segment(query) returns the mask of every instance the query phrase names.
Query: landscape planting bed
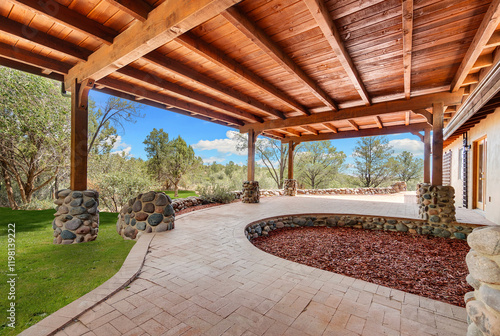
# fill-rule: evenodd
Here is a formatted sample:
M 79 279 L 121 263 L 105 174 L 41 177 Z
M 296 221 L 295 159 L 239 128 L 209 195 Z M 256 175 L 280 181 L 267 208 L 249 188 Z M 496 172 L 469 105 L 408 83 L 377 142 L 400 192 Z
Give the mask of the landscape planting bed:
M 250 240 L 253 244 L 262 250 L 288 260 L 359 279 L 459 306 L 464 307 L 464 294 L 472 289 L 465 280 L 468 273 L 465 258 L 469 250 L 466 240 L 450 239 L 397 232 L 375 231 L 342 227 L 308 227 L 286 228 L 272 230 L 268 236 L 263 236 Z

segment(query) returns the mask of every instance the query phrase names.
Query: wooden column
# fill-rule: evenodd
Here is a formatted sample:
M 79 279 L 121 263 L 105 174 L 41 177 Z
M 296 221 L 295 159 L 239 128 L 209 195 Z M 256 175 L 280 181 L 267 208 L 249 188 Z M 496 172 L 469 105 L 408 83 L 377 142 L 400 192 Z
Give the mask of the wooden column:
M 442 177 L 443 155 L 443 137 L 444 115 L 444 105 L 442 101 L 437 103 L 433 103 L 433 130 L 432 153 L 432 185 L 442 185 Z
M 431 181 L 430 163 L 431 157 L 431 148 L 430 133 L 430 129 L 426 129 L 424 132 L 424 171 L 423 182 L 426 183 L 430 183 Z
M 294 165 L 293 158 L 295 145 L 293 141 L 291 141 L 287 144 L 289 145 L 288 158 L 288 179 L 293 179 L 294 173 L 294 169 L 293 171 Z
M 93 80 L 86 80 L 80 84 L 75 80 L 71 88 L 72 93 L 71 98 L 71 147 L 70 170 L 70 189 L 81 191 L 87 189 L 87 181 L 88 131 L 88 94 L 93 85 Z
M 248 173 L 247 180 L 250 181 L 254 181 L 255 179 L 255 145 L 258 134 L 253 130 L 248 131 Z

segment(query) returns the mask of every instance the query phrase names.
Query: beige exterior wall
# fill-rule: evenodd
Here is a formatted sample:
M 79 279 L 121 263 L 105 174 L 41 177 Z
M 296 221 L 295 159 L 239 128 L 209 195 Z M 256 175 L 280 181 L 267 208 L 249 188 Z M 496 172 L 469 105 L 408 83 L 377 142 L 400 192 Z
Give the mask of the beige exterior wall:
M 487 159 L 486 176 L 487 186 L 485 196 L 485 212 L 486 218 L 500 225 L 500 109 L 498 109 L 471 129 L 468 133 L 468 142 L 471 146 L 475 141 L 485 136 L 487 137 Z M 452 150 L 452 169 L 451 184 L 455 189 L 456 194 L 455 201 L 456 207 L 462 207 L 463 201 L 462 191 L 463 187 L 462 180 L 459 179 L 459 150 L 462 146 L 462 136 L 444 149 L 445 152 Z M 468 207 L 472 209 L 473 203 L 473 147 L 472 147 L 468 154 Z

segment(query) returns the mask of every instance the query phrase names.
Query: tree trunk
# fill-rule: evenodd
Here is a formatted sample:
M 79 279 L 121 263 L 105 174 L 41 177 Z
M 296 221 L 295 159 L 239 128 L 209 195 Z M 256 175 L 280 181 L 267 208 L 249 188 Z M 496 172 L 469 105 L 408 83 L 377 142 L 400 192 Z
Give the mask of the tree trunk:
M 178 185 L 179 181 L 176 181 L 174 184 L 174 197 L 178 197 Z
M 57 198 L 56 195 L 59 189 L 58 182 L 58 177 L 56 174 L 54 182 L 54 189 L 53 198 L 55 199 Z
M 6 189 L 8 199 L 10 208 L 13 210 L 19 210 L 19 206 L 17 204 L 15 200 L 11 181 L 10 177 L 7 172 L 2 166 L 1 168 L 2 174 L 4 181 Z

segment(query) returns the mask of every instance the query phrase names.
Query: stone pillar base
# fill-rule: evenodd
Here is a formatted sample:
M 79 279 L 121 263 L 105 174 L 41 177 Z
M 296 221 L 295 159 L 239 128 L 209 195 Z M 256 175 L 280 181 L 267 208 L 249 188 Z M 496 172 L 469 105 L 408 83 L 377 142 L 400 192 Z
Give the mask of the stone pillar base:
M 285 179 L 284 182 L 284 195 L 287 196 L 296 196 L 297 192 L 297 180 L 295 179 Z
M 99 223 L 98 196 L 98 192 L 93 190 L 77 191 L 73 191 L 69 189 L 64 189 L 57 192 L 55 201 L 54 202 L 57 206 L 54 220 L 52 224 L 54 231 L 54 244 L 71 244 L 92 241 L 97 238 Z
M 243 183 L 243 189 L 242 202 L 245 203 L 259 203 L 260 201 L 259 181 L 246 181 L 244 182 Z
M 474 292 L 468 292 L 465 296 L 466 307 L 469 325 L 467 336 L 485 335 L 489 336 L 500 335 L 500 258 L 500 227 L 493 226 L 484 228 L 476 228 L 468 237 L 467 241 L 471 249 L 466 258 L 467 265 L 470 273 L 465 280 L 474 288 Z
M 169 196 L 161 192 L 150 191 L 146 193 L 138 195 L 137 197 L 132 199 L 121 209 L 116 226 L 118 234 L 127 240 L 137 240 L 143 233 L 160 232 L 174 229 L 175 212 L 172 205 L 172 201 Z
M 455 192 L 453 187 L 449 186 L 433 186 L 427 183 L 422 183 L 417 185 L 417 191 L 419 210 L 419 214 L 422 219 L 426 220 L 431 224 L 447 224 L 456 221 L 455 215 L 456 211 L 454 203 Z

